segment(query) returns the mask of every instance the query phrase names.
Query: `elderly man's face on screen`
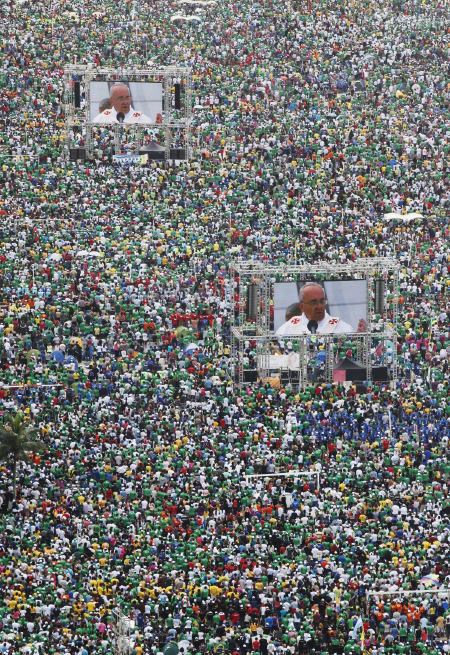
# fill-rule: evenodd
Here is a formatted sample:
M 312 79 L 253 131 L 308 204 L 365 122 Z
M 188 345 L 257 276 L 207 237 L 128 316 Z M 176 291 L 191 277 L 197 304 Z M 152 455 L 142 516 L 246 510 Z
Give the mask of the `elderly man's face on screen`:
M 324 289 L 319 286 L 314 285 L 303 288 L 303 299 L 300 303 L 300 308 L 309 320 L 321 321 L 325 316 L 326 301 Z
M 126 114 L 130 111 L 131 103 L 131 96 L 129 88 L 125 85 L 116 85 L 111 88 L 110 99 L 111 103 L 116 111 Z

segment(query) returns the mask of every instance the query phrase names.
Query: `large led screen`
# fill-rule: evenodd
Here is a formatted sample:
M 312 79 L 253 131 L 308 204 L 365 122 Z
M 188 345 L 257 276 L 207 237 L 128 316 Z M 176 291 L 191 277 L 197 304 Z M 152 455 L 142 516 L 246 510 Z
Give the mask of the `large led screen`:
M 302 280 L 297 282 L 279 282 L 274 284 L 273 304 L 274 308 L 274 333 L 279 336 L 292 336 L 311 333 L 324 334 L 341 334 L 366 331 L 367 313 L 367 280 L 331 280 L 318 282 Z
M 162 123 L 162 105 L 163 85 L 158 82 L 110 81 L 93 80 L 89 84 L 89 94 L 90 98 L 89 109 L 89 122 L 100 125 L 123 124 L 149 125 Z

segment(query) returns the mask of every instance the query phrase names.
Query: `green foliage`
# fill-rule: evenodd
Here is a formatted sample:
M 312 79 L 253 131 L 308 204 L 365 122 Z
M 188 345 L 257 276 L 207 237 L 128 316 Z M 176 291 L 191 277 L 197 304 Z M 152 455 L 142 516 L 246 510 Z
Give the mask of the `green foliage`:
M 28 458 L 28 453 L 42 451 L 44 447 L 43 443 L 39 439 L 38 430 L 31 425 L 25 420 L 22 412 L 17 412 L 16 414 L 5 417 L 3 424 L 0 428 L 0 459 L 7 459 L 12 458 L 15 460 L 24 460 Z
M 43 451 L 45 447 L 39 438 L 39 431 L 26 421 L 22 412 L 18 412 L 13 415 L 4 416 L 3 423 L 0 427 L 0 460 L 5 460 L 10 462 L 12 471 L 13 493 L 15 499 L 17 471 L 17 466 L 18 462 L 28 460 L 30 453 L 35 453 Z

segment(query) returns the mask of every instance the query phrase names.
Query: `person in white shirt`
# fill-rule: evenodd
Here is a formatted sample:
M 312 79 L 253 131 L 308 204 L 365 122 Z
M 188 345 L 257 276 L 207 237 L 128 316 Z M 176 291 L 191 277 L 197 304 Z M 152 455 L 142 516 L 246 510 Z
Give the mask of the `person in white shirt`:
M 349 333 L 354 331 L 353 327 L 338 317 L 329 315 L 326 311 L 326 301 L 324 288 L 320 284 L 313 282 L 308 282 L 300 289 L 299 296 L 299 303 L 300 315 L 294 316 L 281 325 L 276 332 L 276 336 L 292 336 L 311 333 L 324 334 L 342 334 Z M 357 330 L 362 331 L 362 325 L 359 325 Z
M 143 113 L 134 109 L 131 104 L 132 100 L 129 87 L 123 83 L 116 83 L 111 87 L 110 98 L 110 103 L 111 107 L 106 109 L 95 116 L 93 122 L 99 124 L 112 124 L 116 123 L 135 124 L 139 124 L 162 123 L 162 118 L 161 114 L 157 114 L 156 118 L 153 119 Z

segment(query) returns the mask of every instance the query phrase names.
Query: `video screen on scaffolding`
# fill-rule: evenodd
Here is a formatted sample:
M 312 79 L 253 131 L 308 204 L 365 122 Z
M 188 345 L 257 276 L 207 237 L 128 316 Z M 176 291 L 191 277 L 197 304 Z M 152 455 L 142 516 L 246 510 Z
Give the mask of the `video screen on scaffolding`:
M 163 83 L 157 82 L 118 80 L 95 80 L 89 81 L 89 93 L 90 99 L 88 111 L 89 122 L 95 125 L 133 124 L 138 125 L 153 125 L 162 123 L 163 117 Z
M 312 276 L 310 280 L 303 280 L 280 282 L 275 282 L 273 286 L 273 328 L 275 335 L 284 337 L 306 334 L 341 334 L 366 332 L 367 326 L 368 289 L 366 279 L 336 280 L 316 280 Z

